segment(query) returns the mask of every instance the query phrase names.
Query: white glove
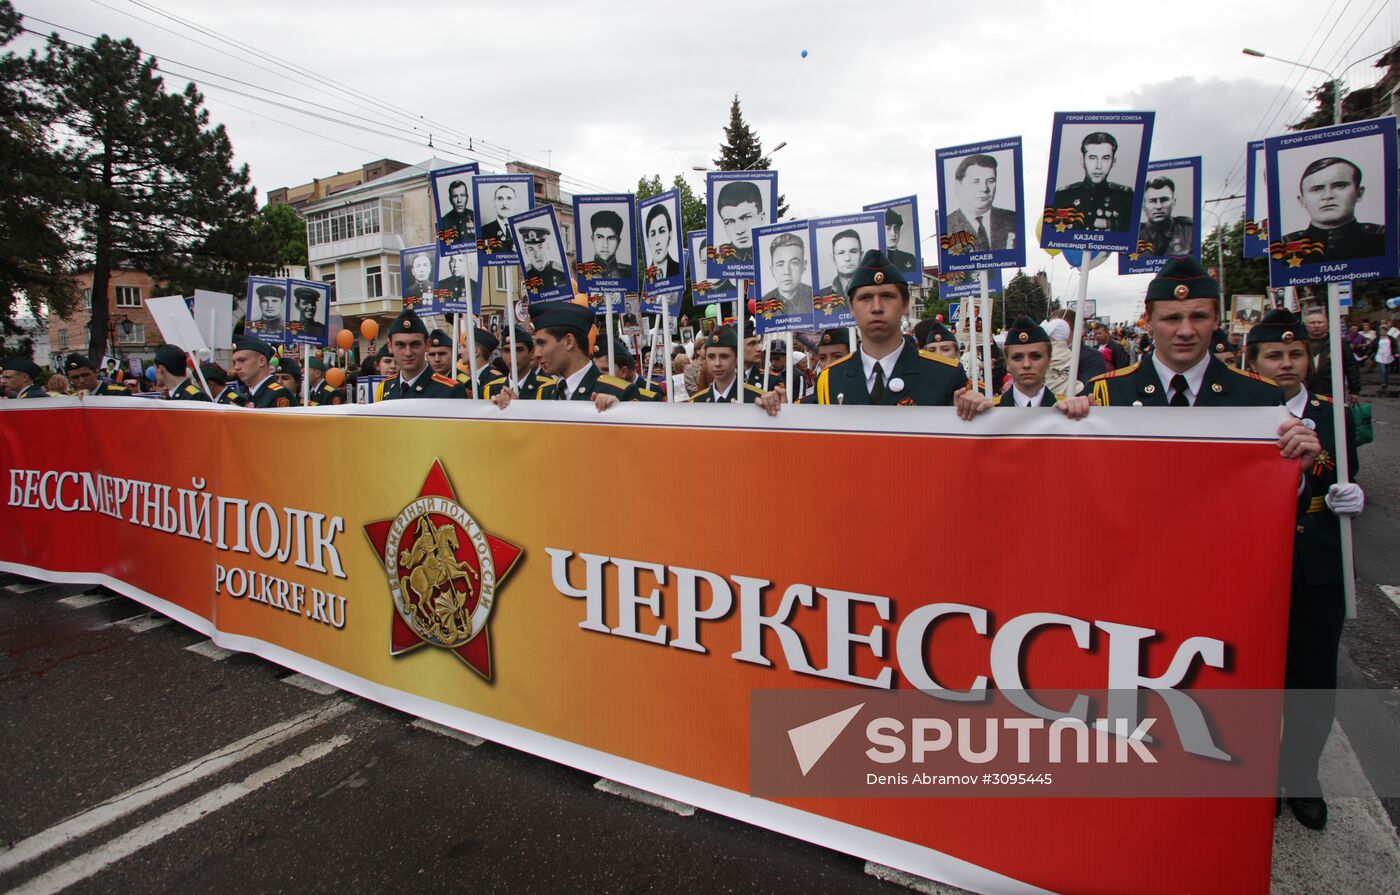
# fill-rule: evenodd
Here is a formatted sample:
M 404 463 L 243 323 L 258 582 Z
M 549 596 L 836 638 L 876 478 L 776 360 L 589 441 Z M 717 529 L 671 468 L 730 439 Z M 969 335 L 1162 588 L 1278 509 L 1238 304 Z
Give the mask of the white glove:
M 1354 516 L 1360 513 L 1364 507 L 1365 499 L 1363 490 L 1355 482 L 1345 484 L 1335 484 L 1330 486 L 1324 500 L 1328 508 L 1338 515 Z

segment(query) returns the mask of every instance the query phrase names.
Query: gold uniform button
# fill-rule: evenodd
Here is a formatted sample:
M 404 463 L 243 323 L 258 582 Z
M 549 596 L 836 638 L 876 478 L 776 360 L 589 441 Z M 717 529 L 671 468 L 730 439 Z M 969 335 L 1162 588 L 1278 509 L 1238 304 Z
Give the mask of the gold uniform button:
M 1298 525 L 1296 528 L 1297 533 L 1304 533 L 1306 528 L 1302 525 Z

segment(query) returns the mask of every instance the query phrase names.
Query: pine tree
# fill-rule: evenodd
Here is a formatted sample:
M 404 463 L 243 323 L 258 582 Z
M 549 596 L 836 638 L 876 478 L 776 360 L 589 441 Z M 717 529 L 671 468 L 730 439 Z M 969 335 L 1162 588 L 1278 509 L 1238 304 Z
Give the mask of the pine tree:
M 94 359 L 106 354 L 108 315 L 107 295 L 112 269 L 127 265 L 150 274 L 174 293 L 188 294 L 196 287 L 239 293 L 249 274 L 270 272 L 278 265 L 279 249 L 271 228 L 256 226 L 257 205 L 246 166 L 234 170 L 232 145 L 222 125 L 210 127 L 202 97 L 191 83 L 182 93 L 168 93 L 152 58 L 145 58 L 131 40 L 116 41 L 103 35 L 89 47 L 69 46 L 51 40 L 39 67 L 59 113 L 64 134 L 63 161 L 73 186 L 71 228 L 80 234 L 79 247 L 94 269 L 89 352 Z
M 771 161 L 763 152 L 760 137 L 752 130 L 743 117 L 737 93 L 732 100 L 729 124 L 724 128 L 725 142 L 720 145 L 720 157 L 713 160 L 713 164 L 721 171 L 756 170 L 770 170 Z M 777 212 L 774 217 L 775 222 L 786 215 L 787 209 L 784 196 L 779 194 Z

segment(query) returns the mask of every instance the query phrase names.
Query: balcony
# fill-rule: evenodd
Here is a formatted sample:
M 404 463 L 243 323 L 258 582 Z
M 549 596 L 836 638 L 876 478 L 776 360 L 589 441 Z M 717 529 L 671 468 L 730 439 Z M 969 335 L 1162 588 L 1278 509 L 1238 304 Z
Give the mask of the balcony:
M 385 253 L 395 255 L 406 247 L 402 234 L 380 232 L 323 243 L 308 247 L 308 258 L 311 263 L 324 264 L 337 260 Z

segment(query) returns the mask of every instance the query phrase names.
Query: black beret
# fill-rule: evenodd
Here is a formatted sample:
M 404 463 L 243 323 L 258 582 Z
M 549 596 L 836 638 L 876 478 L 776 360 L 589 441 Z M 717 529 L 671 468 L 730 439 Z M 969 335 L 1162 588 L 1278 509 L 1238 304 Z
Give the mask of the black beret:
M 75 353 L 68 356 L 64 364 L 64 371 L 74 371 L 80 369 L 90 369 L 95 371 L 96 369 L 91 360 L 85 355 Z
M 1022 316 L 1016 319 L 1008 330 L 1006 341 L 1006 347 L 1038 343 L 1049 343 L 1050 340 L 1044 329 L 1028 317 Z
M 174 345 L 162 344 L 156 348 L 154 361 L 157 366 L 164 368 L 173 375 L 184 375 L 187 368 L 186 356 L 184 350 Z
M 866 286 L 888 284 L 907 287 L 907 282 L 897 268 L 891 263 L 886 255 L 878 250 L 872 249 L 865 253 L 847 289 L 847 296 L 853 296 L 857 289 Z
M 840 345 L 850 348 L 850 340 L 849 329 L 844 327 L 827 329 L 823 331 L 819 340 L 819 344 L 823 346 L 830 345 Z
M 387 343 L 381 344 L 375 355 L 376 358 L 381 358 L 390 357 L 389 347 Z
M 594 325 L 594 315 L 591 309 L 583 305 L 576 304 L 571 301 L 537 302 L 529 307 L 536 332 L 544 328 L 561 327 L 579 334 L 585 341 Z
M 706 348 L 712 347 L 729 348 L 737 352 L 738 348 L 737 341 L 737 330 L 732 326 L 722 326 L 711 332 L 705 343 Z
M 1172 256 L 1158 274 L 1150 281 L 1145 298 L 1146 303 L 1162 300 L 1219 299 L 1219 289 L 1217 281 L 1210 276 L 1198 260 L 1188 256 Z
M 938 321 L 929 321 L 930 323 L 923 341 L 924 347 L 931 344 L 948 343 L 957 344 L 957 338 L 954 332 Z
M 36 380 L 42 375 L 42 369 L 30 359 L 21 357 L 6 357 L 0 364 L 0 368 L 9 371 L 19 372 L 28 375 L 31 379 Z
M 514 328 L 515 338 L 517 344 L 522 344 L 529 349 L 533 349 L 534 345 L 534 339 L 530 332 L 526 330 L 523 326 L 516 324 Z
M 477 348 L 485 351 L 488 353 L 495 350 L 499 345 L 499 339 L 491 332 L 478 326 L 475 330 L 475 340 Z
M 286 374 L 298 379 L 302 378 L 302 371 L 299 363 L 291 357 L 282 357 L 276 370 L 277 374 Z
M 615 339 L 613 343 L 613 361 L 616 366 L 635 366 L 635 359 L 624 342 Z M 607 354 L 606 346 L 603 340 L 599 340 L 599 344 L 595 348 L 593 354 L 595 358 L 605 358 Z
M 256 352 L 268 358 L 273 357 L 275 353 L 273 348 L 266 342 L 256 337 L 244 335 L 234 339 L 234 352 L 248 350 Z
M 389 326 L 386 338 L 391 338 L 396 334 L 418 334 L 427 337 L 428 333 L 426 326 L 414 311 L 410 308 L 405 308 Z
M 434 328 L 428 335 L 427 344 L 431 347 L 451 347 L 450 337 L 443 330 Z
M 228 374 L 223 367 L 216 363 L 210 362 L 203 362 L 200 368 L 204 378 L 209 382 L 220 384 L 226 384 L 229 378 Z
M 1264 316 L 1261 321 L 1253 326 L 1246 337 L 1246 344 L 1253 345 L 1271 342 L 1297 342 L 1305 345 L 1308 340 L 1307 331 L 1297 316 L 1286 309 L 1272 310 Z
M 1217 328 L 1212 335 L 1211 340 L 1211 353 L 1219 353 L 1229 351 L 1234 352 L 1236 349 L 1229 337 L 1223 330 Z
M 324 362 L 321 358 L 313 356 L 310 359 L 308 363 L 308 368 L 317 370 L 323 373 L 327 370 Z

